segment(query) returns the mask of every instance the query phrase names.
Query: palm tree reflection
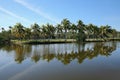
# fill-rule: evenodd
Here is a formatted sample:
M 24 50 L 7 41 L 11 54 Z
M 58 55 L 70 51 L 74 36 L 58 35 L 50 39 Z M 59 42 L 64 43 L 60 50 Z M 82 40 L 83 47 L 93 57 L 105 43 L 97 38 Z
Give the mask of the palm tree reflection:
M 37 62 L 41 60 L 44 60 L 48 62 L 53 61 L 51 60 L 56 59 L 61 62 L 65 65 L 70 64 L 71 61 L 76 60 L 79 62 L 77 63 L 81 63 L 86 59 L 94 59 L 92 58 L 99 56 L 97 55 L 106 56 L 110 56 L 112 52 L 116 49 L 116 43 L 112 42 L 114 43 L 108 43 L 107 45 L 104 43 L 94 43 L 93 47 L 91 48 L 86 48 L 86 44 L 85 43 L 83 44 L 77 44 L 77 48 L 79 49 L 75 50 L 74 49 L 73 47 L 70 52 L 70 49 L 69 51 L 65 50 L 66 51 L 61 50 L 61 52 L 59 49 L 63 49 L 64 48 L 59 48 L 59 45 L 58 46 L 59 50 L 58 48 L 58 51 L 54 49 L 56 48 L 53 46 L 52 47 L 48 45 L 44 45 L 40 46 L 38 45 L 34 46 L 30 45 L 11 45 L 0 48 L 3 50 L 8 51 L 9 54 L 12 50 L 13 51 L 15 52 L 14 57 L 15 57 L 15 61 L 18 63 L 22 63 L 26 58 L 30 58 L 35 62 Z

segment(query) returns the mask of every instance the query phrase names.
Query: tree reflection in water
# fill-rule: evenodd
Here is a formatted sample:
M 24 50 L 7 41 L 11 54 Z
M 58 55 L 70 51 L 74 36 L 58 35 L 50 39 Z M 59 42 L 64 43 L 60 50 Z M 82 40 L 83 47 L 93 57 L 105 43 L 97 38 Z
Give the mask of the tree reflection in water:
M 101 42 L 103 43 L 96 43 L 92 44 L 92 47 L 90 48 L 88 47 L 86 48 L 87 45 L 85 43 L 81 44 L 74 44 L 73 42 L 73 47 L 71 44 L 71 46 L 72 49 L 67 50 L 70 46 L 65 46 L 68 44 L 65 44 L 60 47 L 58 46 L 61 44 L 51 45 L 53 44 L 47 45 L 14 45 L 16 44 L 12 45 L 8 45 L 1 48 L 2 50 L 7 51 L 8 55 L 9 53 L 13 53 L 12 51 L 14 51 L 14 56 L 16 62 L 18 63 L 22 63 L 22 61 L 26 60 L 24 59 L 31 58 L 34 62 L 38 63 L 37 62 L 41 60 L 46 60 L 48 62 L 53 61 L 51 60 L 56 59 L 60 61 L 64 64 L 66 65 L 70 63 L 72 61 L 76 59 L 77 61 L 78 59 L 78 63 L 82 63 L 85 59 L 94 59 L 92 58 L 99 56 L 97 55 L 105 56 L 109 56 L 112 52 L 113 51 L 116 49 L 116 43 L 114 42 L 105 43 Z

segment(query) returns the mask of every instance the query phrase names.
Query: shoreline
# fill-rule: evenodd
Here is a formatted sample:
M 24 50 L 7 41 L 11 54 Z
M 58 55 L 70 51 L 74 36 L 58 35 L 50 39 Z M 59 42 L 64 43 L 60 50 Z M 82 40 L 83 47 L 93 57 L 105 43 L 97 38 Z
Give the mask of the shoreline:
M 12 40 L 10 41 L 14 44 L 54 44 L 67 43 L 77 43 L 75 39 L 66 39 L 68 40 L 62 39 L 49 39 L 51 40 L 47 39 L 43 39 L 39 40 Z M 117 38 L 112 38 L 108 39 L 86 39 L 85 43 L 86 42 L 103 42 L 116 41 L 120 41 L 120 37 L 119 39 Z

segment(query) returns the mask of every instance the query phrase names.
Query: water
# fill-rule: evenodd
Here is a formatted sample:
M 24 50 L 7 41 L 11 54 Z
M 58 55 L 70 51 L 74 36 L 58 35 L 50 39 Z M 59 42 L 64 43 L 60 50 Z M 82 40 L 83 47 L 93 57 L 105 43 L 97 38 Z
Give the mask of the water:
M 89 43 L 79 44 L 73 43 L 59 44 L 31 45 L 9 45 L 1 47 L 0 48 L 0 80 L 120 80 L 120 42 L 109 42 L 103 43 Z

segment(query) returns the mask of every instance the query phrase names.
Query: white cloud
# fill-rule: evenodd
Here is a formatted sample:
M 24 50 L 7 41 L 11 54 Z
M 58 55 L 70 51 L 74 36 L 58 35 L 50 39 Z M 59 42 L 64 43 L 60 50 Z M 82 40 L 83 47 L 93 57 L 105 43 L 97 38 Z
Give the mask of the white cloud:
M 55 19 L 44 12 L 37 8 L 32 6 L 32 5 L 22 0 L 13 0 L 16 2 L 22 5 L 32 11 L 38 14 L 48 20 L 52 21 L 56 23 L 58 23 L 58 20 Z
M 7 14 L 8 15 L 9 15 L 15 18 L 21 19 L 21 20 L 26 22 L 30 22 L 30 21 L 23 17 L 16 15 L 18 14 L 12 13 L 13 12 L 6 10 L 8 9 L 2 8 L 0 5 L 0 11 L 1 11 Z

